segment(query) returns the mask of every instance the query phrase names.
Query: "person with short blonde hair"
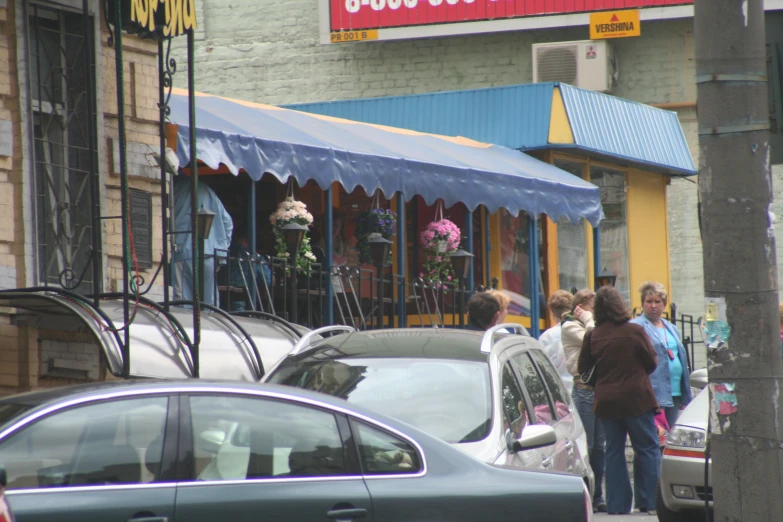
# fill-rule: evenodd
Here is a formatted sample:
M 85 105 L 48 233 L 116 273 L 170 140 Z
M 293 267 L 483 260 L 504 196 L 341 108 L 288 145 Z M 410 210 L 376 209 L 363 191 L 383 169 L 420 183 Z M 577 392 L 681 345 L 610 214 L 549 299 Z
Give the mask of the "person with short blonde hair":
M 640 285 L 639 291 L 641 295 L 642 305 L 648 296 L 658 296 L 663 302 L 665 306 L 668 301 L 668 295 L 664 285 L 658 282 L 648 281 Z
M 668 295 L 663 283 L 648 280 L 639 287 L 643 314 L 632 321 L 643 326 L 658 356 L 658 368 L 649 376 L 660 407 L 664 409 L 669 426 L 673 426 L 680 412 L 691 400 L 688 363 L 686 353 L 677 327 L 662 316 L 668 303 Z

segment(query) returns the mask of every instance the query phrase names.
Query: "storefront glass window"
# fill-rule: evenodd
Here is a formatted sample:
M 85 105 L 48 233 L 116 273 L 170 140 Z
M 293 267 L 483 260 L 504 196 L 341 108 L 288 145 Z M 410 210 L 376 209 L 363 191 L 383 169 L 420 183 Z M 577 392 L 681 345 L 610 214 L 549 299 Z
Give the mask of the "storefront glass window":
M 586 226 L 584 220 L 574 225 L 566 219 L 562 219 L 557 223 L 558 237 L 558 254 L 559 284 L 561 289 L 570 290 L 588 288 L 588 254 L 587 249 Z M 579 177 L 584 178 L 584 163 L 561 160 L 555 160 L 553 165 Z
M 592 166 L 590 171 L 591 175 L 591 182 L 600 187 L 602 205 L 606 218 L 600 222 L 600 267 L 596 267 L 597 272 L 605 270 L 617 276 L 615 287 L 619 290 L 627 304 L 630 304 L 629 257 L 628 251 L 627 206 L 625 179 L 625 173 L 601 167 Z
M 530 269 L 529 246 L 529 216 L 522 212 L 515 218 L 504 209 L 500 209 L 501 282 L 501 289 L 512 299 L 507 312 L 512 315 L 530 316 Z M 539 269 L 538 285 L 540 299 L 544 296 L 542 275 Z M 539 224 L 539 252 L 543 251 L 541 241 L 542 236 L 540 222 Z M 539 266 L 543 270 L 543 262 L 540 258 Z

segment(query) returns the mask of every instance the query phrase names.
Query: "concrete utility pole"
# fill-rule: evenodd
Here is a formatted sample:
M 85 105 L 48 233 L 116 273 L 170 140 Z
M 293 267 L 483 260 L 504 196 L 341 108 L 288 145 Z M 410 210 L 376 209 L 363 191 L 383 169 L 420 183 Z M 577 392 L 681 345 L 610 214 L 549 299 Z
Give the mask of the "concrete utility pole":
M 779 332 L 777 275 L 768 144 L 769 121 L 763 0 L 695 0 L 696 71 L 698 87 L 698 116 L 700 139 L 699 188 L 703 245 L 711 414 L 709 442 L 712 458 L 711 472 L 716 521 L 779 521 L 783 515 L 783 420 L 781 413 L 783 362 Z

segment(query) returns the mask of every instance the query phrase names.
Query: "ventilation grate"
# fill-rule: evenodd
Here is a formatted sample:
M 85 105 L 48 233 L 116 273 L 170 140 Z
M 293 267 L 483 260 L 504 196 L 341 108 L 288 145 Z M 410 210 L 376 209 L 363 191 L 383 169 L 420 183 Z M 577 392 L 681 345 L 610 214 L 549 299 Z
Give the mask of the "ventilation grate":
M 544 49 L 538 49 L 537 66 L 538 82 L 562 82 L 570 84 L 576 84 L 577 76 L 577 56 L 578 48 L 575 46 Z

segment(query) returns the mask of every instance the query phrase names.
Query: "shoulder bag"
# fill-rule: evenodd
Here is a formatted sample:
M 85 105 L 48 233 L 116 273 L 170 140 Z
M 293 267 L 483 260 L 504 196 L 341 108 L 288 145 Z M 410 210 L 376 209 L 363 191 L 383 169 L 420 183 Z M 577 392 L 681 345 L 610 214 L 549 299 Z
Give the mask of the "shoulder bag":
M 596 383 L 597 378 L 596 369 L 595 363 L 590 369 L 580 374 L 580 381 L 582 384 L 594 387 Z M 587 343 L 583 345 L 582 349 L 591 349 L 591 337 L 593 330 L 587 333 Z

